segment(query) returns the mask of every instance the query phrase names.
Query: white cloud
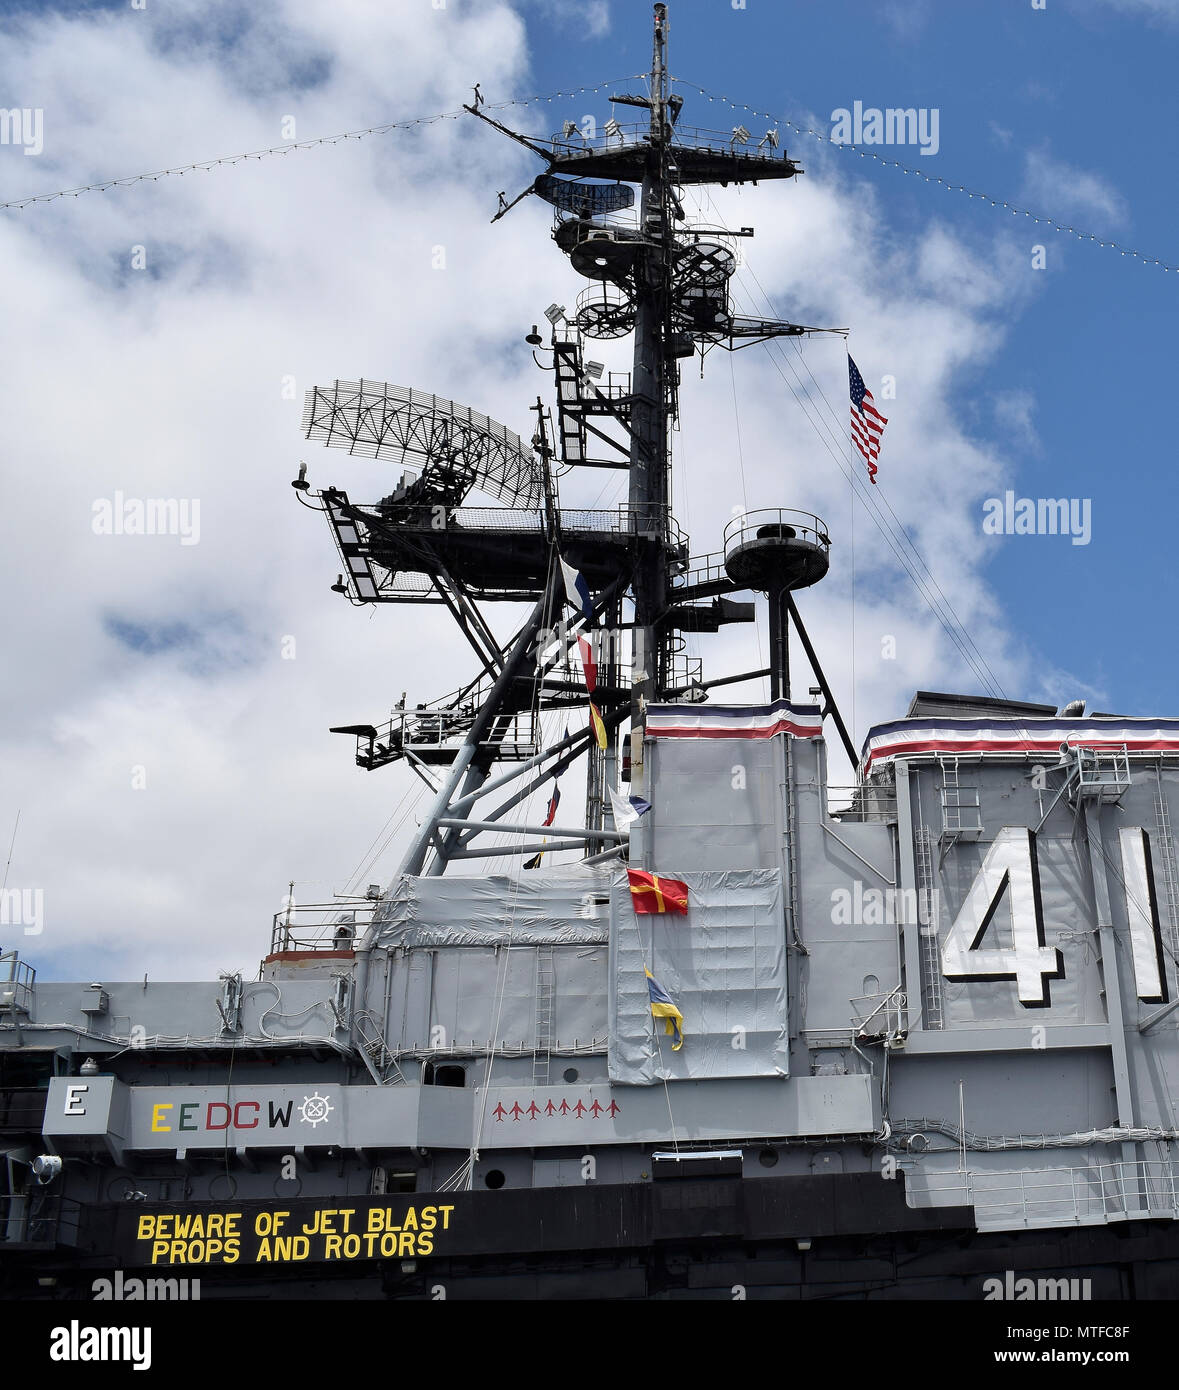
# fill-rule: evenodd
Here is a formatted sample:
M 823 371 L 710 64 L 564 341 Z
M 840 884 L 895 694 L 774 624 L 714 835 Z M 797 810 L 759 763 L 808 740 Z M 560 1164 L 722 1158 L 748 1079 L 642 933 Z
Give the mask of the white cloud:
M 1092 220 L 1087 230 L 1101 231 L 1126 225 L 1129 211 L 1121 194 L 1097 174 L 1053 158 L 1044 147 L 1026 152 L 1023 182 L 1020 197 L 1033 212 L 1059 220 L 1083 213 Z
M 522 0 L 526 14 L 533 12 L 538 13 L 555 22 L 567 33 L 591 39 L 603 38 L 611 29 L 611 15 L 608 0 Z
M 993 412 L 998 427 L 1024 448 L 1034 453 L 1039 453 L 1042 447 L 1034 421 L 1036 402 L 1035 394 L 1026 387 L 997 392 L 993 398 Z
M 403 768 L 363 774 L 328 725 L 380 719 L 404 690 L 416 704 L 470 676 L 466 645 L 435 610 L 355 610 L 328 590 L 338 564 L 326 525 L 299 507 L 288 485 L 302 457 L 316 485 L 337 484 L 366 501 L 387 487 L 391 470 L 301 441 L 299 405 L 282 388 L 363 376 L 418 386 L 472 405 L 524 433 L 531 399 L 544 390 L 521 337 L 549 301 L 572 303 L 582 284 L 548 241 L 549 211 L 531 199 L 491 227 L 496 191 L 522 189 L 536 171 L 524 153 L 469 118 L 29 208 L 0 222 L 0 251 L 8 277 L 5 427 L 9 482 L 0 527 L 7 579 L 8 657 L 0 689 L 1 831 L 22 811 L 9 884 L 45 889 L 45 933 L 15 942 L 51 975 L 205 977 L 220 967 L 253 970 L 290 877 L 301 902 L 391 875 L 421 791 Z M 0 149 L 12 196 L 276 143 L 288 114 L 302 137 L 458 107 L 477 79 L 488 101 L 530 89 L 524 28 L 505 3 L 465 9 L 273 1 L 248 7 L 194 0 L 179 12 L 102 11 L 18 27 L 0 52 L 8 87 L 46 109 L 45 156 Z M 935 220 L 911 240 L 893 236 L 869 187 L 852 183 L 837 154 L 807 150 L 810 177 L 717 196 L 721 214 L 759 228 L 737 291 L 751 311 L 763 308 L 753 272 L 782 312 L 805 323 L 855 325 L 852 348 L 873 389 L 895 375 L 879 480 L 958 613 L 1014 694 L 1026 668 L 985 585 L 977 503 L 1003 481 L 1009 465 L 962 409 L 960 382 L 986 365 L 1036 281 L 1002 241 L 969 247 Z M 833 528 L 833 575 L 799 600 L 848 715 L 858 727 L 899 714 L 916 686 L 973 683 L 864 512 L 853 517 L 847 483 L 763 351 L 735 358 L 745 485 L 740 487 L 728 361 L 713 353 L 704 383 L 686 363 L 676 502 L 697 553 L 715 550 L 733 505 L 795 506 L 819 511 Z M 92 503 L 115 494 L 201 501 L 201 540 L 93 534 Z M 783 355 L 842 450 L 848 394 L 842 341 L 819 338 L 803 348 L 815 386 L 789 343 Z M 760 665 L 752 630 L 690 639 L 714 673 Z M 623 474 L 565 482 L 566 501 L 608 504 L 625 490 Z M 544 105 L 511 113 L 531 130 L 566 114 Z M 852 551 L 856 569 L 855 645 L 849 640 Z M 625 350 L 604 344 L 602 358 L 620 368 Z M 146 248 L 147 270 L 130 269 L 133 246 Z M 362 861 L 401 825 L 374 866 Z M 514 615 L 491 610 L 500 631 Z

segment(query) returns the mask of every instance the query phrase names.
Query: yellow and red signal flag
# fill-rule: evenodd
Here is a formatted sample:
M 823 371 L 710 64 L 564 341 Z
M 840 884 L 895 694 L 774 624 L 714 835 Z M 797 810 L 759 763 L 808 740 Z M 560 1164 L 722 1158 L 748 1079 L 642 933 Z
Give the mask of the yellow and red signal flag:
M 657 875 L 648 871 L 628 869 L 627 873 L 634 911 L 638 914 L 672 913 L 683 915 L 688 914 L 688 886 L 681 880 Z
M 607 734 L 601 714 L 597 706 L 591 701 L 589 706 L 591 727 L 600 750 L 605 751 L 607 747 Z
M 597 665 L 594 661 L 591 643 L 586 637 L 579 635 L 577 639 L 587 690 L 590 694 L 594 693 L 596 686 Z

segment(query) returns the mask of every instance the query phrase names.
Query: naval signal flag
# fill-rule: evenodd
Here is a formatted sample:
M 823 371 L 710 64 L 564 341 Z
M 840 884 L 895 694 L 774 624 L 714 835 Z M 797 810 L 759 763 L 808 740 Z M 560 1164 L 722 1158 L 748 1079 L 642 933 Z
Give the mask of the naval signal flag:
M 582 635 L 578 635 L 577 639 L 587 691 L 591 694 L 595 692 L 596 686 L 597 666 L 593 658 L 593 650 L 590 641 Z
M 851 407 L 851 430 L 853 443 L 867 463 L 871 483 L 875 486 L 881 436 L 887 421 L 875 408 L 872 394 L 867 388 L 854 360 L 848 354 L 848 361 Z
M 599 708 L 591 701 L 589 705 L 591 728 L 600 751 L 606 751 L 608 741 L 606 729 Z
M 579 609 L 588 626 L 593 624 L 593 606 L 592 599 L 586 579 L 562 558 L 558 557 L 563 577 L 568 602 L 574 607 Z
M 665 1032 L 673 1038 L 672 1051 L 678 1051 L 682 1045 L 683 1039 L 682 1029 L 683 1021 L 682 1015 L 663 986 L 657 981 L 650 971 L 645 969 L 645 974 L 648 985 L 651 1010 L 654 1018 L 665 1018 Z
M 634 911 L 639 914 L 671 913 L 683 915 L 688 914 L 688 888 L 686 883 L 677 879 L 660 876 L 645 870 L 628 869 L 627 873 Z
M 629 831 L 630 827 L 643 815 L 651 809 L 651 804 L 642 798 L 634 796 L 626 797 L 615 791 L 611 785 L 607 789 L 613 812 L 615 828 L 620 831 Z
M 552 793 L 548 805 L 545 818 L 542 824 L 546 828 L 551 826 L 555 818 L 561 797 L 558 778 L 554 778 Z M 524 869 L 536 869 L 540 867 L 544 851 L 541 850 L 523 864 Z

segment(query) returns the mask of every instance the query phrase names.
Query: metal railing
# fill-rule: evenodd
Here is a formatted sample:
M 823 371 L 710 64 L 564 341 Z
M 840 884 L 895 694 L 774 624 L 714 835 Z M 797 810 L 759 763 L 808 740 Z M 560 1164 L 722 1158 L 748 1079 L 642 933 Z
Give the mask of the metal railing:
M 771 536 L 802 540 L 829 552 L 831 542 L 826 525 L 817 515 L 791 509 L 775 508 L 764 508 L 744 512 L 732 518 L 724 528 L 723 537 L 724 552 L 726 556 L 739 546 Z
M 64 1245 L 76 1247 L 81 1245 L 82 1204 L 57 1194 L 35 1189 L 30 1194 L 0 1196 L 0 1251 L 7 1245 L 49 1247 Z
M 849 1001 L 854 1011 L 853 1020 L 856 1031 L 862 1038 L 875 1036 L 896 1037 L 905 1034 L 908 1028 L 907 996 L 902 986 L 898 986 L 886 994 L 876 994 L 854 997 Z M 869 1011 L 865 1011 L 869 1005 L 873 1005 Z
M 380 521 L 397 528 L 428 531 L 440 539 L 449 531 L 508 531 L 546 533 L 548 529 L 545 513 L 541 510 L 473 507 L 436 507 L 430 504 L 381 503 L 378 508 Z M 623 506 L 612 509 L 561 508 L 557 513 L 561 533 L 610 534 L 614 535 L 645 534 L 648 527 L 647 519 L 638 510 Z M 667 532 L 673 546 L 685 546 L 687 538 L 668 509 L 664 509 Z
M 843 821 L 860 822 L 893 823 L 897 821 L 897 797 L 894 789 L 863 784 L 827 786 L 827 815 Z
M 1101 747 L 1091 747 L 1080 744 L 1070 744 L 1069 751 L 1073 761 L 1072 775 L 1075 779 L 1075 795 L 1103 801 L 1117 800 L 1130 786 L 1129 756 L 1126 745 Z
M 0 953 L 0 1017 L 17 1013 L 29 1014 L 32 1006 L 36 973 L 34 967 L 20 960 L 17 951 Z
M 1097 1224 L 1130 1219 L 1179 1219 L 1179 1175 L 1173 1162 L 1160 1160 L 1138 1160 L 1091 1164 L 1083 1167 L 997 1170 L 929 1171 L 920 1166 L 906 1167 L 906 1202 L 913 1207 L 973 1205 L 978 1229 L 1002 1230 L 1035 1227 Z
M 273 915 L 270 954 L 289 951 L 314 952 L 349 951 L 370 923 L 377 902 L 369 899 L 323 904 L 293 905 Z
M 46 1087 L 9 1087 L 0 1089 L 0 1133 L 26 1133 L 39 1135 L 42 1131 L 48 1092 Z
M 616 122 L 610 133 L 571 137 L 555 133 L 551 138 L 552 153 L 560 158 L 566 158 L 624 149 L 648 142 L 651 127 L 648 122 Z M 789 160 L 786 151 L 776 152 L 771 148 L 765 148 L 765 142 L 740 145 L 732 132 L 676 124 L 670 147 L 739 154 L 747 158 L 759 158 L 776 163 Z
M 724 552 L 710 552 L 702 555 L 689 557 L 686 563 L 686 569 L 677 582 L 673 581 L 672 592 L 679 588 L 728 580 Z

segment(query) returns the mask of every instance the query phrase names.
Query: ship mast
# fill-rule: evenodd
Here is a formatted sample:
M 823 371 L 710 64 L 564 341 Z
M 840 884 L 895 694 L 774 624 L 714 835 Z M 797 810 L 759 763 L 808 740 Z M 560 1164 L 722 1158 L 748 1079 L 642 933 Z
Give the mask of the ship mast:
M 635 333 L 630 426 L 631 438 L 629 499 L 636 536 L 635 565 L 632 583 L 634 602 L 634 664 L 632 716 L 637 722 L 644 704 L 656 700 L 666 678 L 665 644 L 667 629 L 659 626 L 667 605 L 667 547 L 669 531 L 669 429 L 674 413 L 675 361 L 669 360 L 671 303 L 669 261 L 671 233 L 669 212 L 668 155 L 671 122 L 679 108 L 671 109 L 667 99 L 667 5 L 656 4 L 650 94 L 649 151 L 643 176 L 640 211 L 641 250 L 635 273 Z M 637 105 L 643 98 L 615 96 L 614 100 Z
M 688 225 L 681 200 L 685 187 L 792 178 L 802 172 L 770 129 L 755 146 L 741 125 L 728 132 L 684 128 L 668 71 L 668 6 L 654 6 L 652 61 L 647 94 L 615 93 L 610 103 L 647 112 L 635 125 L 567 122 L 548 142 L 514 131 L 484 111 L 479 96 L 463 109 L 544 159 L 548 168 L 511 202 L 501 196 L 495 222 L 531 193 L 556 209 L 552 238 L 587 283 L 573 312 L 550 305 L 548 346 L 535 325 L 525 342 L 549 354 L 557 398 L 552 442 L 540 402 L 531 450 L 508 428 L 468 408 L 422 391 L 363 380 L 310 390 L 303 415 L 305 436 L 365 457 L 389 459 L 415 469 L 378 503 L 356 504 L 334 486 L 310 497 L 304 469 L 293 485 L 304 502 L 327 515 L 345 568 L 333 588 L 355 603 L 445 603 L 479 660 L 475 679 L 431 705 L 398 706 L 387 723 L 338 726 L 357 741 L 356 762 L 368 771 L 404 759 L 434 793 L 401 866 L 401 874 L 442 874 L 453 860 L 577 850 L 622 852 L 627 836 L 610 827 L 602 800 L 615 779 L 617 742 L 626 720 L 637 735 L 652 702 L 706 697 L 699 659 L 683 657 L 684 633 L 716 632 L 725 623 L 754 621 L 754 604 L 724 597 L 756 587 L 777 595 L 774 694 L 785 696 L 786 593 L 819 577 L 816 564 L 798 565 L 798 544 L 826 552 L 824 528 L 775 514 L 771 527 L 742 523 L 722 566 L 714 553 L 695 564 L 671 511 L 670 430 L 677 416 L 681 359 L 780 337 L 833 331 L 733 313 L 729 283 L 738 263 L 737 246 L 753 229 Z M 582 755 L 588 759 L 585 825 L 518 824 L 510 812 Z M 586 716 L 586 693 L 573 636 L 581 626 L 604 640 L 594 695 L 607 736 L 606 753 L 585 725 L 545 747 L 540 716 L 555 711 Z M 580 468 L 627 470 L 627 504 L 619 510 L 564 510 L 556 479 Z M 619 339 L 633 333 L 632 371 L 616 374 L 585 358 L 586 339 Z M 479 606 L 488 601 L 528 604 L 530 615 L 507 641 L 498 641 Z M 585 580 L 592 617 L 568 619 L 562 565 Z M 489 831 L 507 832 L 515 843 L 488 849 L 471 843 Z M 631 679 L 623 676 L 618 634 L 631 629 Z M 482 491 L 504 504 L 494 511 L 466 499 Z M 767 674 L 760 671 L 718 678 L 723 685 Z M 822 674 L 812 660 L 829 708 L 835 706 Z M 622 603 L 629 597 L 634 617 L 627 624 Z M 493 791 L 504 799 L 476 808 Z M 514 769 L 491 777 L 496 762 Z

